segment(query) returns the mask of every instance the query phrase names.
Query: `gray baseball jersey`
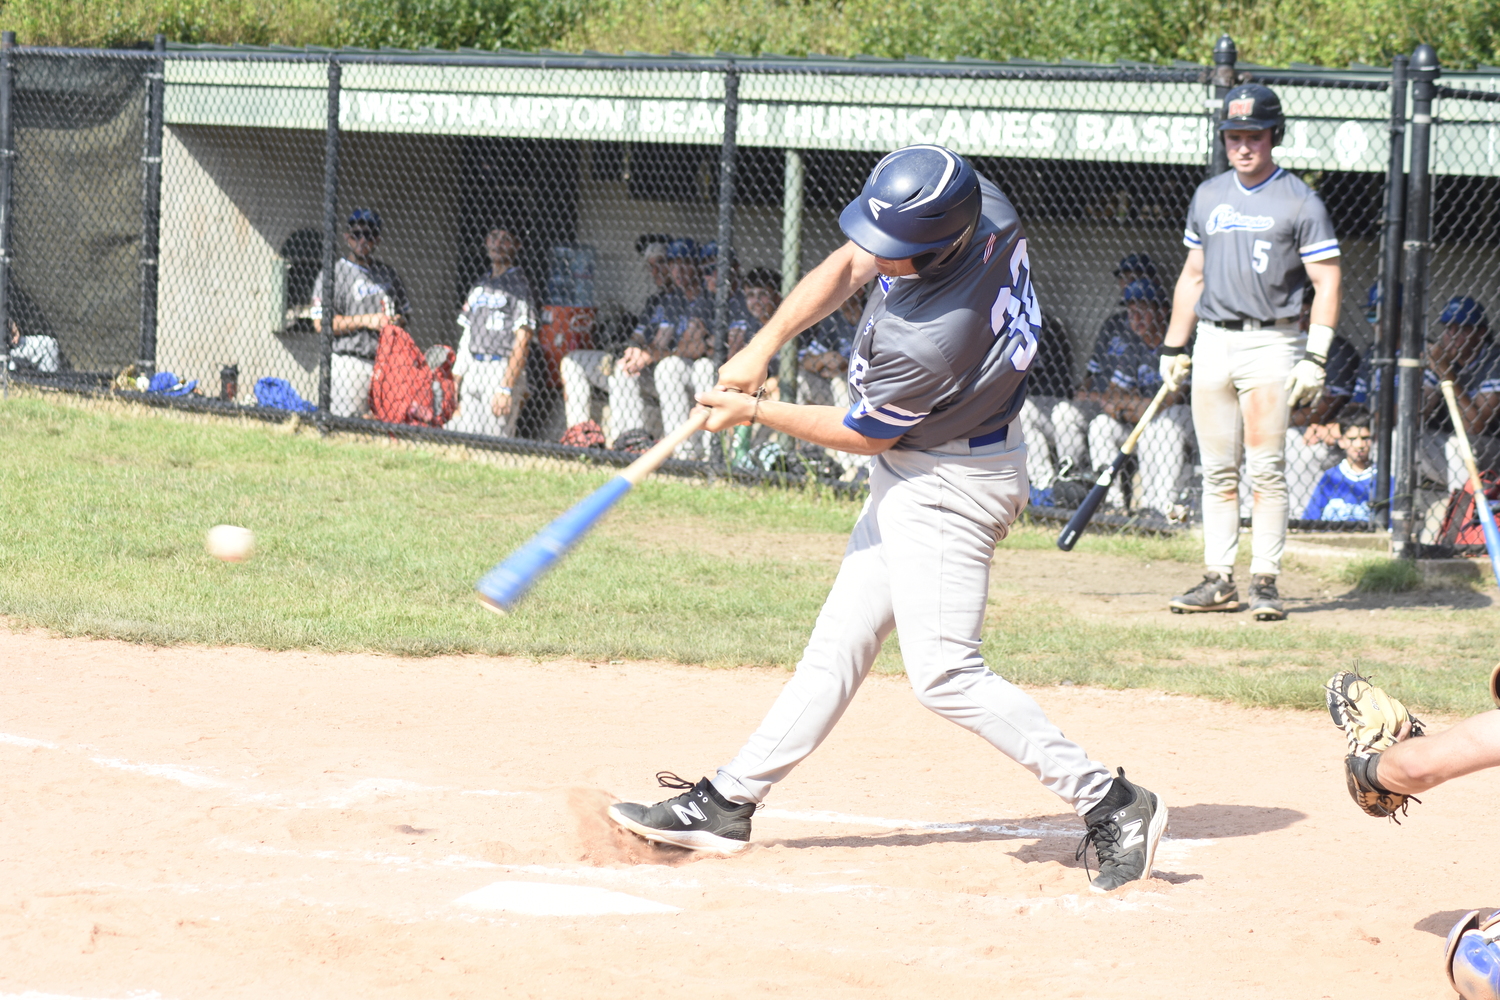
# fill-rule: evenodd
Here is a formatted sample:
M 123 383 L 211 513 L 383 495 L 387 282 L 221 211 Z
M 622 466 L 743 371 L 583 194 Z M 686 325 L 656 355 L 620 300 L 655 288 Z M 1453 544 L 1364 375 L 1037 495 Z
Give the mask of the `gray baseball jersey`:
M 468 351 L 474 355 L 509 356 L 514 346 L 516 333 L 523 328 L 536 330 L 536 317 L 531 290 L 522 270 L 511 266 L 499 277 L 489 273 L 471 289 L 456 321 L 466 331 Z
M 1335 258 L 1341 253 L 1330 218 L 1320 198 L 1303 181 L 1279 167 L 1269 178 L 1249 190 L 1241 185 L 1233 169 L 1203 182 L 1194 194 L 1187 213 L 1184 245 L 1204 252 L 1203 290 L 1195 312 L 1210 323 L 1246 319 L 1268 322 L 1295 318 L 1300 312 L 1306 276 L 1304 263 Z
M 1041 315 L 1033 290 L 1025 237 L 1014 208 L 994 184 L 980 176 L 982 203 L 980 225 L 967 252 L 936 278 L 880 278 L 861 319 L 850 360 L 851 409 L 844 419 L 845 425 L 871 438 L 901 438 L 895 449 L 926 450 L 958 438 L 977 445 L 999 441 L 1025 401 L 1027 369 L 1036 354 Z
M 334 286 L 334 315 L 362 315 L 380 313 L 386 306 L 386 299 L 390 299 L 389 308 L 397 314 L 410 315 L 410 305 L 400 279 L 392 267 L 376 259 L 368 268 L 342 257 L 335 263 Z M 333 353 L 352 355 L 374 361 L 379 339 L 377 331 L 361 329 L 335 338 L 332 347 Z M 323 319 L 322 298 L 324 279 L 321 270 L 315 280 L 311 312 L 312 318 Z

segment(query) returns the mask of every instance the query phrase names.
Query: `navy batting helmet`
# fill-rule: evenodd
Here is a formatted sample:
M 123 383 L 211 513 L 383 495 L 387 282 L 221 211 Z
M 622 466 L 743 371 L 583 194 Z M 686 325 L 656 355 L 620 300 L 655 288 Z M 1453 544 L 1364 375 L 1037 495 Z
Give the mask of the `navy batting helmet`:
M 1500 996 L 1500 953 L 1495 942 L 1500 936 L 1500 913 L 1493 914 L 1481 921 L 1478 911 L 1469 911 L 1449 932 L 1446 944 L 1446 965 L 1449 980 L 1455 991 L 1465 1000 L 1497 1000 Z
M 1225 96 L 1219 130 L 1273 130 L 1273 143 L 1280 144 L 1285 131 L 1285 119 L 1279 97 L 1270 88 L 1261 84 L 1249 83 L 1235 86 Z
M 861 192 L 840 214 L 840 227 L 855 244 L 878 257 L 891 260 L 912 259 L 919 274 L 931 274 L 958 257 L 967 248 L 979 224 L 981 199 L 977 174 L 962 156 L 939 145 L 913 145 L 891 152 L 874 167 Z

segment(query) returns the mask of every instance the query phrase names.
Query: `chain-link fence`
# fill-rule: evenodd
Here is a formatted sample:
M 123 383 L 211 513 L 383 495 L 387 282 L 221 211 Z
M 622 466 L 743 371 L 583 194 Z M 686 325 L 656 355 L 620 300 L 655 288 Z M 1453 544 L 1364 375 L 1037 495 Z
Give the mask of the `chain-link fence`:
M 1405 178 L 1400 141 L 1407 87 L 1387 70 L 1289 73 L 1245 66 L 1119 66 L 374 52 L 166 49 L 108 52 L 5 47 L 0 75 L 0 191 L 10 206 L 0 226 L 11 377 L 60 388 L 128 394 L 196 408 L 270 415 L 298 411 L 325 427 L 391 431 L 510 453 L 623 461 L 682 420 L 721 362 L 752 336 L 801 276 L 844 240 L 836 219 L 882 154 L 908 142 L 937 142 L 965 154 L 1012 199 L 1024 224 L 1045 321 L 1021 419 L 1036 513 L 1063 517 L 1113 455 L 1159 384 L 1155 360 L 1186 251 L 1182 230 L 1189 199 L 1213 167 L 1214 114 L 1229 83 L 1254 79 L 1277 87 L 1290 121 L 1275 158 L 1319 191 L 1342 246 L 1342 318 L 1324 397 L 1294 416 L 1286 447 L 1293 526 L 1366 529 L 1385 518 L 1385 504 L 1339 522 L 1311 502 L 1321 478 L 1344 457 L 1338 411 L 1371 410 L 1383 485 L 1393 482 L 1395 406 L 1379 389 L 1394 364 L 1398 318 L 1381 289 L 1399 284 Z M 1463 113 L 1438 129 L 1431 287 L 1422 300 L 1434 323 L 1452 295 L 1493 301 L 1495 112 L 1487 95 L 1443 98 Z M 1097 523 L 1169 529 L 1197 517 L 1201 470 L 1186 392 L 1154 421 Z M 682 473 L 860 482 L 864 462 L 755 428 L 686 442 L 672 467 Z M 773 389 L 784 399 L 848 406 L 847 357 L 863 303 L 859 295 L 782 351 Z M 1434 508 L 1448 468 L 1428 467 Z

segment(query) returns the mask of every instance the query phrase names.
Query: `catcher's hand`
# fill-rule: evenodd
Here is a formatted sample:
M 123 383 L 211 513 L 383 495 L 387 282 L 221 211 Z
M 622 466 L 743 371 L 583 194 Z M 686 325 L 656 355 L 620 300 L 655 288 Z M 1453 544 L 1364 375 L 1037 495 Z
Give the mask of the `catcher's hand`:
M 1412 796 L 1391 792 L 1378 784 L 1376 774 L 1379 754 L 1402 739 L 1423 735 L 1422 725 L 1401 703 L 1360 675 L 1350 672 L 1341 672 L 1333 676 L 1326 686 L 1328 708 L 1333 721 L 1346 735 L 1349 752 L 1345 759 L 1346 781 L 1351 797 L 1370 816 L 1395 819 L 1398 811 L 1404 815 Z

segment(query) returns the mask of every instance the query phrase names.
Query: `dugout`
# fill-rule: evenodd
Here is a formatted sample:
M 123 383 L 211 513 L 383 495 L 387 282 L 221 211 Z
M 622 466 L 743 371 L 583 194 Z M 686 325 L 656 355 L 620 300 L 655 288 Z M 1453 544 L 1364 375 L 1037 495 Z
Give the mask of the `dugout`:
M 156 226 L 154 363 L 217 391 L 222 367 L 238 366 L 240 402 L 260 376 L 280 376 L 315 401 L 321 345 L 305 314 L 322 247 L 332 93 L 336 106 L 338 221 L 354 206 L 376 208 L 386 227 L 378 254 L 404 277 L 413 305 L 410 327 L 419 344 L 456 343 L 455 313 L 470 282 L 483 270 L 482 231 L 497 217 L 518 229 L 526 245 L 523 264 L 539 302 L 593 310 L 601 337 L 619 332 L 653 288 L 637 244 L 646 233 L 714 240 L 720 231 L 726 69 L 737 79 L 731 241 L 740 267 L 779 270 L 786 286 L 841 240 L 835 217 L 879 154 L 904 142 L 939 141 L 971 156 L 1014 200 L 1026 226 L 1042 306 L 1068 340 L 1076 372 L 1117 300 L 1114 264 L 1128 253 L 1147 252 L 1168 286 L 1181 262 L 1180 219 L 1209 158 L 1211 88 L 1205 68 L 766 58 L 750 59 L 494 53 L 319 52 L 180 46 L 163 54 L 17 50 L 14 278 L 40 305 L 77 369 L 106 376 L 144 355 L 145 230 Z M 1388 147 L 1389 94 L 1360 87 L 1390 78 L 1380 69 L 1266 71 L 1240 64 L 1279 88 L 1291 122 L 1277 159 L 1321 190 L 1345 246 L 1345 332 L 1363 346 L 1372 341 L 1364 296 L 1375 281 Z M 1451 104 L 1464 111 L 1438 137 L 1436 208 L 1449 266 L 1434 269 L 1429 304 L 1459 291 L 1495 299 L 1500 285 L 1487 261 L 1498 235 L 1494 103 Z M 151 133 L 150 74 L 161 66 L 159 211 L 141 213 L 141 135 Z M 1473 73 L 1457 81 L 1474 90 L 1500 90 L 1500 75 Z M 539 351 L 534 384 L 550 378 Z

